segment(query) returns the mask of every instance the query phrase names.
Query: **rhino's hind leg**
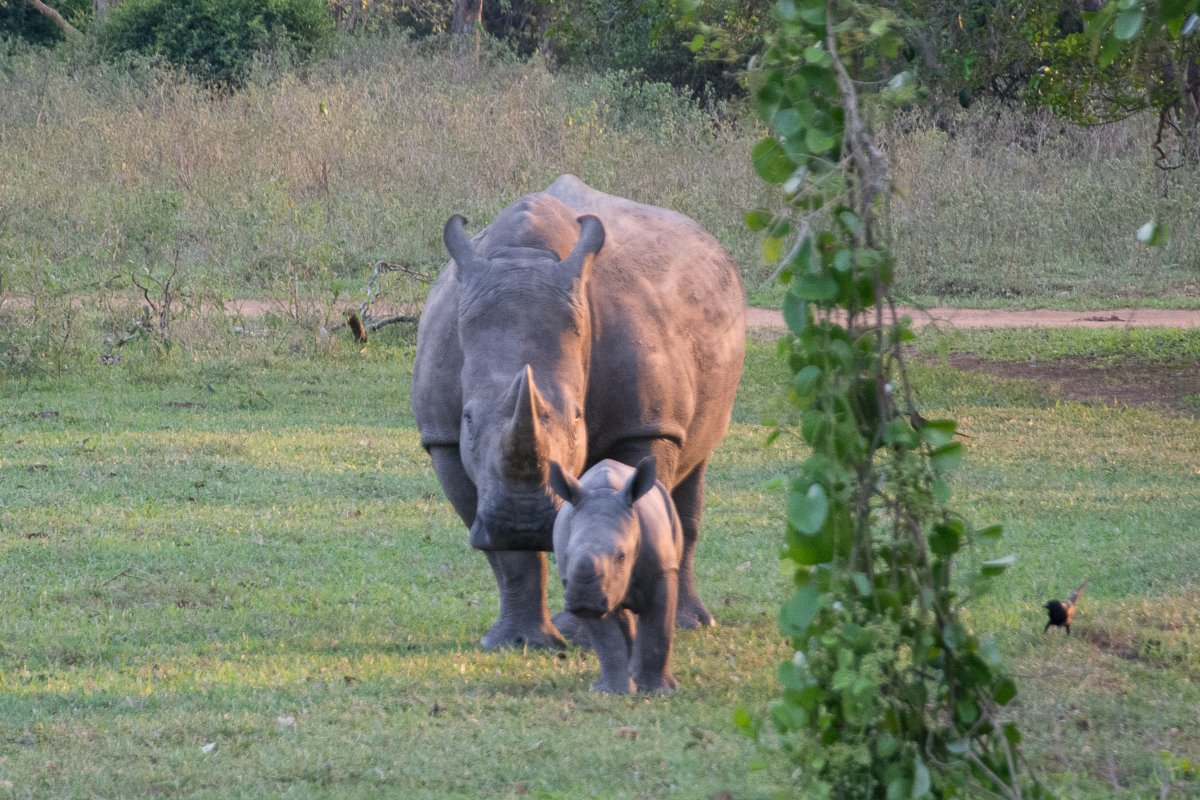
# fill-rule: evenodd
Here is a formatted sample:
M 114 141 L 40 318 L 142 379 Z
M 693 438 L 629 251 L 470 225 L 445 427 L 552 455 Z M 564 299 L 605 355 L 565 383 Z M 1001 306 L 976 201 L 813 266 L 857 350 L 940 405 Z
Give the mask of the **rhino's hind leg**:
M 507 646 L 563 647 L 564 641 L 550 621 L 545 601 L 547 570 L 545 554 L 537 552 L 487 553 L 500 591 L 500 616 L 481 640 L 481 645 L 491 648 Z M 469 530 L 475 519 L 477 504 L 476 488 L 463 467 L 457 446 L 441 445 L 428 448 L 435 471 L 447 497 Z
M 486 553 L 500 589 L 500 616 L 480 641 L 484 647 L 493 648 L 509 646 L 522 646 L 562 648 L 565 642 L 550 620 L 545 600 L 548 569 L 545 553 L 530 551 L 501 551 Z
M 703 509 L 705 477 L 707 462 L 703 462 L 671 491 L 683 530 L 683 549 L 678 577 L 678 600 L 676 618 L 678 627 L 689 629 L 704 626 L 712 626 L 717 623 L 700 598 L 696 586 L 693 560 L 698 538 Z

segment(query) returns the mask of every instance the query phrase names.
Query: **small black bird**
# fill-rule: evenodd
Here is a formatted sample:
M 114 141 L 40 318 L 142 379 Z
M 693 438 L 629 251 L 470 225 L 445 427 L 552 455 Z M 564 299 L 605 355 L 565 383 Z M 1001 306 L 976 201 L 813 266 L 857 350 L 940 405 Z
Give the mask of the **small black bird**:
M 1084 581 L 1072 595 L 1070 599 L 1065 601 L 1051 600 L 1044 605 L 1048 612 L 1049 620 L 1044 629 L 1044 633 L 1052 626 L 1064 627 L 1068 636 L 1070 632 L 1070 627 L 1073 620 L 1078 602 L 1088 581 Z

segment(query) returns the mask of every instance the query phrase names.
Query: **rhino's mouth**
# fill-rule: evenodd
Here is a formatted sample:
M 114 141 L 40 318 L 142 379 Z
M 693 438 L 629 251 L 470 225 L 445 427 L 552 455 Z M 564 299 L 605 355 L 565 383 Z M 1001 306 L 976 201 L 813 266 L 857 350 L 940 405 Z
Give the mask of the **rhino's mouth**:
M 548 498 L 544 494 L 537 508 L 528 508 L 525 503 L 516 505 L 526 507 L 514 513 L 502 513 L 480 510 L 470 530 L 470 544 L 474 548 L 486 551 L 553 551 L 553 528 L 556 512 L 554 506 L 547 502 Z

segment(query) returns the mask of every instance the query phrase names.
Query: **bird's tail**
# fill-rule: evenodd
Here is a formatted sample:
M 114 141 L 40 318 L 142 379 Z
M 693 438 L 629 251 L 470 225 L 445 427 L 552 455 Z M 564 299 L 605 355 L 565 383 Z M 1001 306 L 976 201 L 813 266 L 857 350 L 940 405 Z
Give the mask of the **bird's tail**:
M 1072 605 L 1076 605 L 1081 597 L 1088 582 L 1086 579 L 1075 591 L 1071 597 L 1070 601 Z

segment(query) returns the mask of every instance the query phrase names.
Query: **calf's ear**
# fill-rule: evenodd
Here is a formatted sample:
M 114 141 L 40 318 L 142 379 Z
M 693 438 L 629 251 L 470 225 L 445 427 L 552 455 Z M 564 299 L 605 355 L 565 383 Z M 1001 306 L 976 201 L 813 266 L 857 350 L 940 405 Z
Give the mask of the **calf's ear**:
M 628 502 L 631 506 L 654 486 L 656 482 L 656 458 L 652 455 L 642 460 L 635 469 L 634 473 L 628 480 L 623 490 Z
M 550 461 L 550 486 L 557 495 L 564 500 L 577 506 L 583 495 L 583 487 L 575 478 L 561 468 L 558 462 Z

